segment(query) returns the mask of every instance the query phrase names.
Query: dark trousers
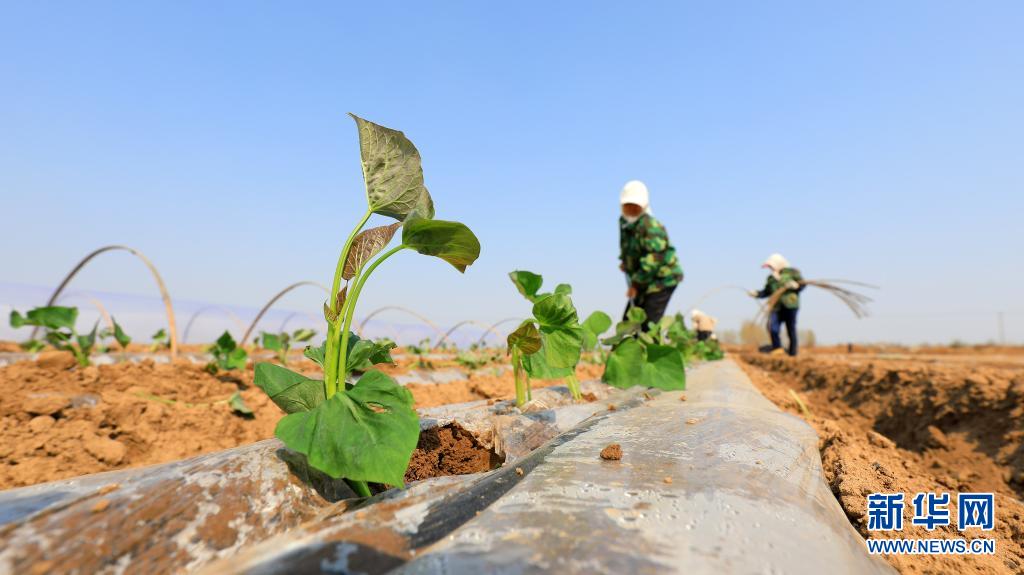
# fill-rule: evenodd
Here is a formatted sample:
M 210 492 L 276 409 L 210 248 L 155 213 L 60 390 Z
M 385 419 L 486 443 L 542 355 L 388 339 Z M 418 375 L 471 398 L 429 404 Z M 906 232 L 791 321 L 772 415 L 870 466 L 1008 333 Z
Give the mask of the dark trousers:
M 709 339 L 712 334 L 712 331 L 705 331 L 697 330 L 696 335 L 697 341 L 705 341 Z
M 796 357 L 798 350 L 797 315 L 798 309 L 791 309 L 781 306 L 773 310 L 769 317 L 768 328 L 770 334 L 772 349 L 777 349 L 782 347 L 780 337 L 780 324 L 785 324 L 789 345 L 788 354 Z
M 657 323 L 664 315 L 672 295 L 675 289 L 675 285 L 653 293 L 643 294 L 639 294 L 629 302 L 623 315 L 623 321 L 626 321 L 628 312 L 631 307 L 640 307 L 646 312 L 647 318 L 647 322 L 652 322 Z M 646 323 L 642 330 L 647 331 Z

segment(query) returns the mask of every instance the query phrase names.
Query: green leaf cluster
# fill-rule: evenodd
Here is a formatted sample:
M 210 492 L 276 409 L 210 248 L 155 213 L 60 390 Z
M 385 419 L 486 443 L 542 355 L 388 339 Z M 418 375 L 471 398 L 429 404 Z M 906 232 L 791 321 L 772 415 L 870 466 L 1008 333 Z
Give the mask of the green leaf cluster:
M 462 223 L 435 219 L 434 203 L 424 183 L 419 152 L 402 132 L 353 116 L 358 130 L 361 165 L 366 195 L 367 210 L 349 235 L 338 258 L 329 298 L 323 307 L 328 331 L 324 345 L 305 348 L 305 355 L 323 367 L 324 379 L 313 379 L 273 364 L 261 363 L 256 366 L 255 381 L 287 415 L 279 421 L 274 434 L 290 448 L 306 456 L 309 464 L 333 477 L 344 477 L 359 494 L 368 495 L 367 481 L 401 486 L 407 465 L 419 437 L 419 425 L 411 394 L 386 374 L 369 368 L 377 364 L 390 362 L 394 342 L 359 339 L 350 329 L 359 297 L 371 274 L 390 257 L 404 249 L 439 258 L 463 273 L 480 255 L 480 243 L 471 230 Z M 362 230 L 373 214 L 395 219 L 398 222 Z M 387 250 L 387 246 L 402 228 L 399 245 Z M 333 218 L 327 218 L 324 225 L 333 232 L 337 226 Z M 357 381 L 349 382 L 349 374 L 364 373 Z
M 213 375 L 221 371 L 227 371 L 244 369 L 247 363 L 248 355 L 245 349 L 239 346 L 228 331 L 225 330 L 223 334 L 206 350 L 213 355 L 213 360 L 206 365 L 205 369 Z
M 98 320 L 89 333 L 83 335 L 78 333 L 75 327 L 79 311 L 76 307 L 53 306 L 33 308 L 24 315 L 15 310 L 11 312 L 9 320 L 12 327 L 16 329 L 25 326 L 33 326 L 47 329 L 44 340 L 56 349 L 72 353 L 80 367 L 90 365 L 89 356 L 96 346 L 99 337 Z M 124 349 L 131 340 L 114 320 L 114 328 L 111 333 Z M 31 340 L 22 345 L 25 349 L 37 351 L 43 347 L 40 341 Z
M 612 319 L 602 312 L 594 312 L 581 324 L 575 307 L 571 299 L 572 289 L 569 284 L 558 284 L 552 293 L 540 293 L 543 283 L 542 276 L 528 271 L 518 270 L 510 273 L 509 278 L 521 294 L 532 303 L 532 316 L 521 323 L 506 339 L 515 374 L 517 405 L 522 405 L 531 398 L 529 379 L 550 379 L 565 378 L 574 398 L 580 399 L 579 385 L 575 377 L 575 370 L 583 351 L 593 350 L 598 344 L 599 335 L 610 327 Z
M 260 341 L 263 348 L 275 352 L 278 360 L 283 365 L 287 365 L 287 356 L 293 343 L 305 343 L 312 339 L 315 335 L 317 331 L 307 328 L 300 328 L 291 333 L 283 332 L 275 334 L 267 332 L 261 332 Z

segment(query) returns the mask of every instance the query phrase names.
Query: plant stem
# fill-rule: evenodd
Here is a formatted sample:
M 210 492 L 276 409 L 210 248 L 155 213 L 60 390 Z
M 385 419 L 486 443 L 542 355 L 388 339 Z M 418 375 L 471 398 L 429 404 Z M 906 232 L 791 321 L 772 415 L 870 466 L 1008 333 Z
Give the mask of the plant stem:
M 523 370 L 521 360 L 521 353 L 516 347 L 512 347 L 512 361 L 513 365 L 517 407 L 522 407 L 528 399 L 527 395 L 528 393 L 526 387 L 527 383 L 523 379 Z
M 352 291 L 348 294 L 344 310 L 345 312 L 344 322 L 341 329 L 340 340 L 337 351 L 338 363 L 340 376 L 339 381 L 344 382 L 348 376 L 347 364 L 347 351 L 351 325 L 354 315 L 356 303 L 363 287 L 374 270 L 387 259 L 408 246 L 401 244 L 379 256 L 364 272 L 360 272 L 356 283 Z M 337 381 L 334 390 L 328 390 L 328 399 L 337 389 Z
M 582 396 L 578 380 L 574 374 L 567 376 L 564 379 L 572 396 L 574 400 L 580 400 Z
M 338 354 L 335 348 L 338 320 L 337 315 L 334 322 L 328 322 L 327 342 L 324 366 L 326 397 L 331 397 L 337 389 L 338 375 Z M 342 249 L 332 281 L 332 288 L 329 293 L 328 306 L 333 314 L 338 314 L 343 310 L 338 310 L 337 296 L 340 286 L 345 263 L 346 263 L 351 246 L 356 236 L 367 222 L 372 213 L 369 208 L 352 231 Z
M 369 488 L 368 483 L 364 481 L 353 480 L 349 479 L 345 479 L 345 482 L 352 488 L 355 493 L 361 497 L 371 497 L 372 493 Z

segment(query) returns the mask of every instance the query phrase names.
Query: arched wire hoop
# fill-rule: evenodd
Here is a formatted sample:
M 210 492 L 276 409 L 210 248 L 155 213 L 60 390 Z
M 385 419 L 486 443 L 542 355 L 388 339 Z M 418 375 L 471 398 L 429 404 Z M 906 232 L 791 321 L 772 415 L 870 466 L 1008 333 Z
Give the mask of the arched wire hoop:
M 76 264 L 59 285 L 49 299 L 46 305 L 52 307 L 64 289 L 80 270 L 94 258 L 102 253 L 110 251 L 127 251 L 141 260 L 152 274 L 158 286 L 166 311 L 170 341 L 170 353 L 172 358 L 177 358 L 178 342 L 175 318 L 172 301 L 162 278 L 154 265 L 146 256 L 136 249 L 122 245 L 108 245 L 93 251 Z M 31 334 L 32 340 L 36 338 L 39 328 L 35 327 Z
M 328 289 L 320 283 L 312 281 L 300 281 L 288 286 L 273 296 L 263 307 L 255 317 L 239 342 L 240 346 L 244 345 L 255 328 L 264 315 L 278 300 L 291 291 L 297 288 L 305 286 L 314 286 L 319 288 L 328 293 Z
M 209 311 L 220 311 L 229 317 L 239 332 L 242 332 L 246 327 L 239 317 L 228 309 L 220 306 L 213 305 L 203 307 L 194 312 L 190 317 L 183 332 L 182 343 L 188 343 L 190 331 L 195 320 L 201 315 Z

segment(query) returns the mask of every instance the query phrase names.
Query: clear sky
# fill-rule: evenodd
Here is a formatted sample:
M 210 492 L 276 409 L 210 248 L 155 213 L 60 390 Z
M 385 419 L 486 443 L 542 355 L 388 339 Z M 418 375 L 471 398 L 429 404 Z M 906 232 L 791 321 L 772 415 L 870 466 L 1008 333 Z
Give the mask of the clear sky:
M 1024 342 L 1024 240 L 1020 229 L 1024 208 L 1024 5 L 1019 2 L 749 2 L 535 2 L 358 3 L 322 2 L 6 2 L 0 22 L 0 210 L 3 216 L 0 282 L 51 286 L 85 253 L 108 242 L 137 246 L 157 263 L 175 298 L 256 307 L 282 286 L 305 278 L 328 283 L 342 242 L 364 208 L 355 129 L 346 111 L 404 131 L 420 149 L 439 218 L 463 220 L 481 237 L 482 257 L 463 277 L 439 260 L 405 253 L 377 272 L 356 316 L 384 304 L 406 305 L 446 325 L 464 319 L 492 321 L 527 311 L 505 274 L 512 269 L 529 269 L 575 286 L 578 307 L 621 313 L 625 284 L 617 266 L 617 194 L 624 181 L 637 178 L 648 182 L 655 214 L 667 225 L 687 275 L 671 309 L 686 309 L 715 286 L 761 287 L 765 275 L 757 266 L 772 251 L 782 252 L 810 278 L 851 278 L 880 285 L 871 320 L 856 321 L 832 296 L 807 292 L 801 323 L 825 340 L 981 341 L 997 337 L 995 311 L 1006 311 L 1006 338 Z M 109 255 L 81 274 L 75 286 L 128 293 L 153 293 L 146 271 L 123 255 Z M 738 291 L 724 290 L 700 305 L 729 328 L 757 309 Z M 314 290 L 289 296 L 281 305 L 318 314 L 321 295 Z

